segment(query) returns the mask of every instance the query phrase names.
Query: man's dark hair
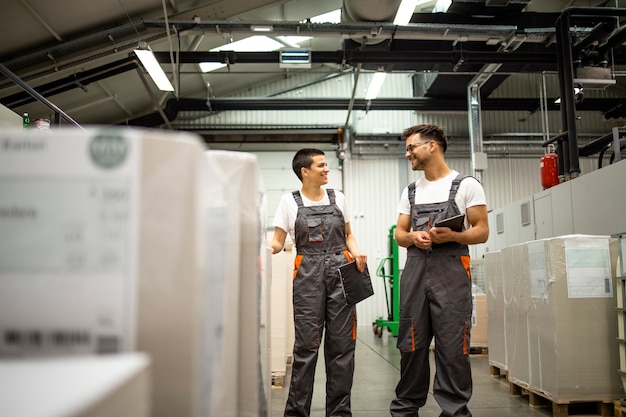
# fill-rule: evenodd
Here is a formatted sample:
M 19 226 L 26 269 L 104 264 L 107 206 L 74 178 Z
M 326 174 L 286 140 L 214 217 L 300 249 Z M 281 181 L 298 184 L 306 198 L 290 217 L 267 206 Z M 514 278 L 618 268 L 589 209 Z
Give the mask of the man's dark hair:
M 438 126 L 433 124 L 419 124 L 408 128 L 403 131 L 401 138 L 404 140 L 413 135 L 419 133 L 421 137 L 429 140 L 433 140 L 437 142 L 442 149 L 444 154 L 447 149 L 447 138 L 445 134 L 442 129 Z
M 311 164 L 313 164 L 313 157 L 320 155 L 325 155 L 324 152 L 318 149 L 310 148 L 305 148 L 298 151 L 294 156 L 292 162 L 292 169 L 301 182 L 302 181 L 302 177 L 301 168 L 310 168 Z

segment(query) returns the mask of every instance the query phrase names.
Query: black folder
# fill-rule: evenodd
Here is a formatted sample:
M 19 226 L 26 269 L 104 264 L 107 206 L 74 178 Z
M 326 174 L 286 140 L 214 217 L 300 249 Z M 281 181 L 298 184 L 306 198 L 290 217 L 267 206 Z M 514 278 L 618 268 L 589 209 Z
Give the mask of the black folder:
M 465 215 L 463 214 L 459 214 L 440 221 L 435 224 L 435 227 L 447 227 L 456 232 L 460 232 L 462 231 Z
M 344 295 L 348 304 L 353 305 L 373 295 L 374 293 L 368 269 L 366 263 L 364 272 L 360 272 L 357 268 L 355 261 L 339 266 L 339 273 Z

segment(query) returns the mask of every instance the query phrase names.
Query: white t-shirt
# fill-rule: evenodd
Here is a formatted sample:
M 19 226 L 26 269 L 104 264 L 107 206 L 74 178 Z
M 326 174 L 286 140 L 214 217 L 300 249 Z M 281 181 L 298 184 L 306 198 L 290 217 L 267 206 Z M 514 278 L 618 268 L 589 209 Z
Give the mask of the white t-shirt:
M 289 233 L 292 240 L 295 244 L 295 223 L 298 207 L 296 202 L 291 192 L 282 195 L 272 223 L 274 227 L 279 227 Z M 346 200 L 344 195 L 341 191 L 334 189 L 335 197 L 335 203 L 342 212 L 346 223 L 349 223 L 350 215 Z M 325 189 L 325 195 L 320 201 L 313 201 L 308 199 L 300 192 L 304 207 L 313 206 L 330 205 L 330 200 Z
M 452 182 L 459 174 L 458 172 L 453 170 L 450 174 L 443 178 L 436 181 L 428 181 L 424 176 L 416 181 L 415 200 L 415 204 L 426 204 L 447 201 L 449 195 Z M 474 177 L 468 177 L 461 182 L 457 191 L 455 198 L 455 202 L 461 213 L 465 214 L 468 207 L 479 205 L 486 205 L 486 197 L 482 186 Z M 398 208 L 399 214 L 403 214 L 410 215 L 410 202 L 408 196 L 408 184 L 402 192 Z M 470 227 L 469 221 L 465 218 L 465 229 Z

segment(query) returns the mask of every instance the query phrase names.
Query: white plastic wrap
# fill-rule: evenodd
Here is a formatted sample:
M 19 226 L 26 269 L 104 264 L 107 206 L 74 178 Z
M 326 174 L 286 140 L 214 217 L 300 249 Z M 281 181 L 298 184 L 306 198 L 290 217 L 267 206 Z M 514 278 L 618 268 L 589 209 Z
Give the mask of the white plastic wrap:
M 486 253 L 484 257 L 484 264 L 487 305 L 488 335 L 489 359 L 490 364 L 503 371 L 508 371 L 506 352 L 506 346 L 505 315 L 503 285 L 504 275 L 502 269 L 502 255 L 500 251 Z
M 6 213 L 16 208 L 14 216 L 0 216 L 0 252 L 10 261 L 0 263 L 0 333 L 25 334 L 15 343 L 5 344 L 0 350 L 6 356 L 34 356 L 125 352 L 135 350 L 147 352 L 152 360 L 153 416 L 198 416 L 201 393 L 198 379 L 201 357 L 204 250 L 204 206 L 202 188 L 205 147 L 196 135 L 149 130 L 104 127 L 86 129 L 53 129 L 43 136 L 28 132 L 3 132 L 0 136 L 0 211 Z M 19 211 L 31 207 L 31 224 L 20 220 Z
M 31 361 L 17 360 L 0 362 L 0 416 L 54 417 L 64 416 L 81 417 L 105 417 L 116 416 L 151 417 L 151 394 L 150 361 L 148 355 L 137 353 L 125 353 L 116 355 L 59 357 L 55 358 L 41 358 Z
M 569 235 L 510 246 L 485 258 L 489 300 L 490 362 L 500 362 L 500 352 L 492 342 L 502 342 L 499 332 L 504 332 L 509 381 L 539 393 L 554 401 L 603 400 L 622 397 L 624 393 L 620 377 L 616 371 L 619 363 L 617 336 L 616 298 L 613 283 L 617 262 L 617 242 L 607 236 Z M 500 260 L 504 294 L 504 310 L 499 306 L 497 264 Z M 504 328 L 498 318 L 504 313 Z
M 611 399 L 623 396 L 622 384 L 616 370 L 619 365 L 618 348 L 615 342 L 617 335 L 616 299 L 613 288 L 617 259 L 617 247 L 615 239 L 604 236 L 580 235 L 568 235 L 538 242 L 544 247 L 544 255 L 535 254 L 534 264 L 540 269 L 540 262 L 545 259 L 545 282 L 546 289 L 543 296 L 540 290 L 532 300 L 529 318 L 531 324 L 529 338 L 531 346 L 537 346 L 530 358 L 530 368 L 534 371 L 531 388 L 544 392 L 551 398 L 558 400 Z
M 528 317 L 528 312 L 530 304 L 530 287 L 528 257 L 527 247 L 523 245 L 515 245 L 502 249 L 502 254 L 503 288 L 505 308 L 505 324 L 508 376 L 509 380 L 523 386 L 529 384 L 530 377 L 529 368 Z
M 207 280 L 210 311 L 207 317 L 207 354 L 215 356 L 204 384 L 210 388 L 203 402 L 204 415 L 224 417 L 256 417 L 268 414 L 267 392 L 271 387 L 269 379 L 264 376 L 266 363 L 261 363 L 261 353 L 265 348 L 261 346 L 261 312 L 262 278 L 261 267 L 265 249 L 261 250 L 261 235 L 262 199 L 259 169 L 255 155 L 240 152 L 222 151 L 207 151 L 208 169 L 205 192 L 208 198 L 209 216 L 209 227 L 206 234 L 208 259 Z

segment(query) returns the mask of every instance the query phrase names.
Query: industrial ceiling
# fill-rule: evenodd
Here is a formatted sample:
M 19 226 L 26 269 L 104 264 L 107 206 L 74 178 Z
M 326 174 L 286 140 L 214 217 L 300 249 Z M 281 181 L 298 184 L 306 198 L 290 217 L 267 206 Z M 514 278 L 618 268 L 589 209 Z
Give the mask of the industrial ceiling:
M 481 88 L 482 110 L 517 110 L 536 111 L 539 99 L 490 98 L 490 94 L 512 73 L 558 72 L 557 19 L 567 10 L 573 10 L 571 40 L 574 53 L 572 65 L 608 69 L 614 82 L 611 97 L 590 98 L 577 105 L 579 110 L 597 111 L 607 118 L 622 118 L 626 115 L 624 86 L 618 76 L 626 61 L 626 51 L 622 45 L 622 21 L 626 15 L 613 12 L 619 1 L 575 0 L 454 0 L 446 12 L 433 13 L 437 1 L 419 1 L 409 24 L 397 26 L 391 22 L 401 1 L 397 0 L 61 0 L 12 0 L 0 16 L 0 59 L 6 76 L 0 76 L 0 103 L 18 113 L 29 112 L 32 118 L 55 118 L 55 112 L 24 90 L 31 89 L 80 125 L 117 124 L 176 129 L 189 128 L 177 124 L 177 118 L 185 111 L 212 113 L 272 109 L 377 109 L 467 111 L 466 85 L 479 74 L 488 74 Z M 242 92 L 300 71 L 316 72 L 322 76 L 376 70 L 413 72 L 416 77 L 431 74 L 425 90 L 409 92 L 406 98 L 365 100 L 362 96 L 288 99 L 277 97 L 241 97 Z M 269 38 L 291 35 L 312 37 L 300 45 L 311 50 L 312 66 L 306 69 L 280 68 L 278 51 L 211 51 L 219 46 L 254 35 L 259 27 L 270 27 Z M 174 92 L 163 93 L 155 87 L 132 51 L 142 42 L 150 46 L 174 85 Z M 311 18 L 340 8 L 341 23 L 314 23 Z M 200 62 L 219 62 L 227 65 L 221 69 L 205 73 L 200 70 Z M 552 103 L 548 110 L 559 110 Z

